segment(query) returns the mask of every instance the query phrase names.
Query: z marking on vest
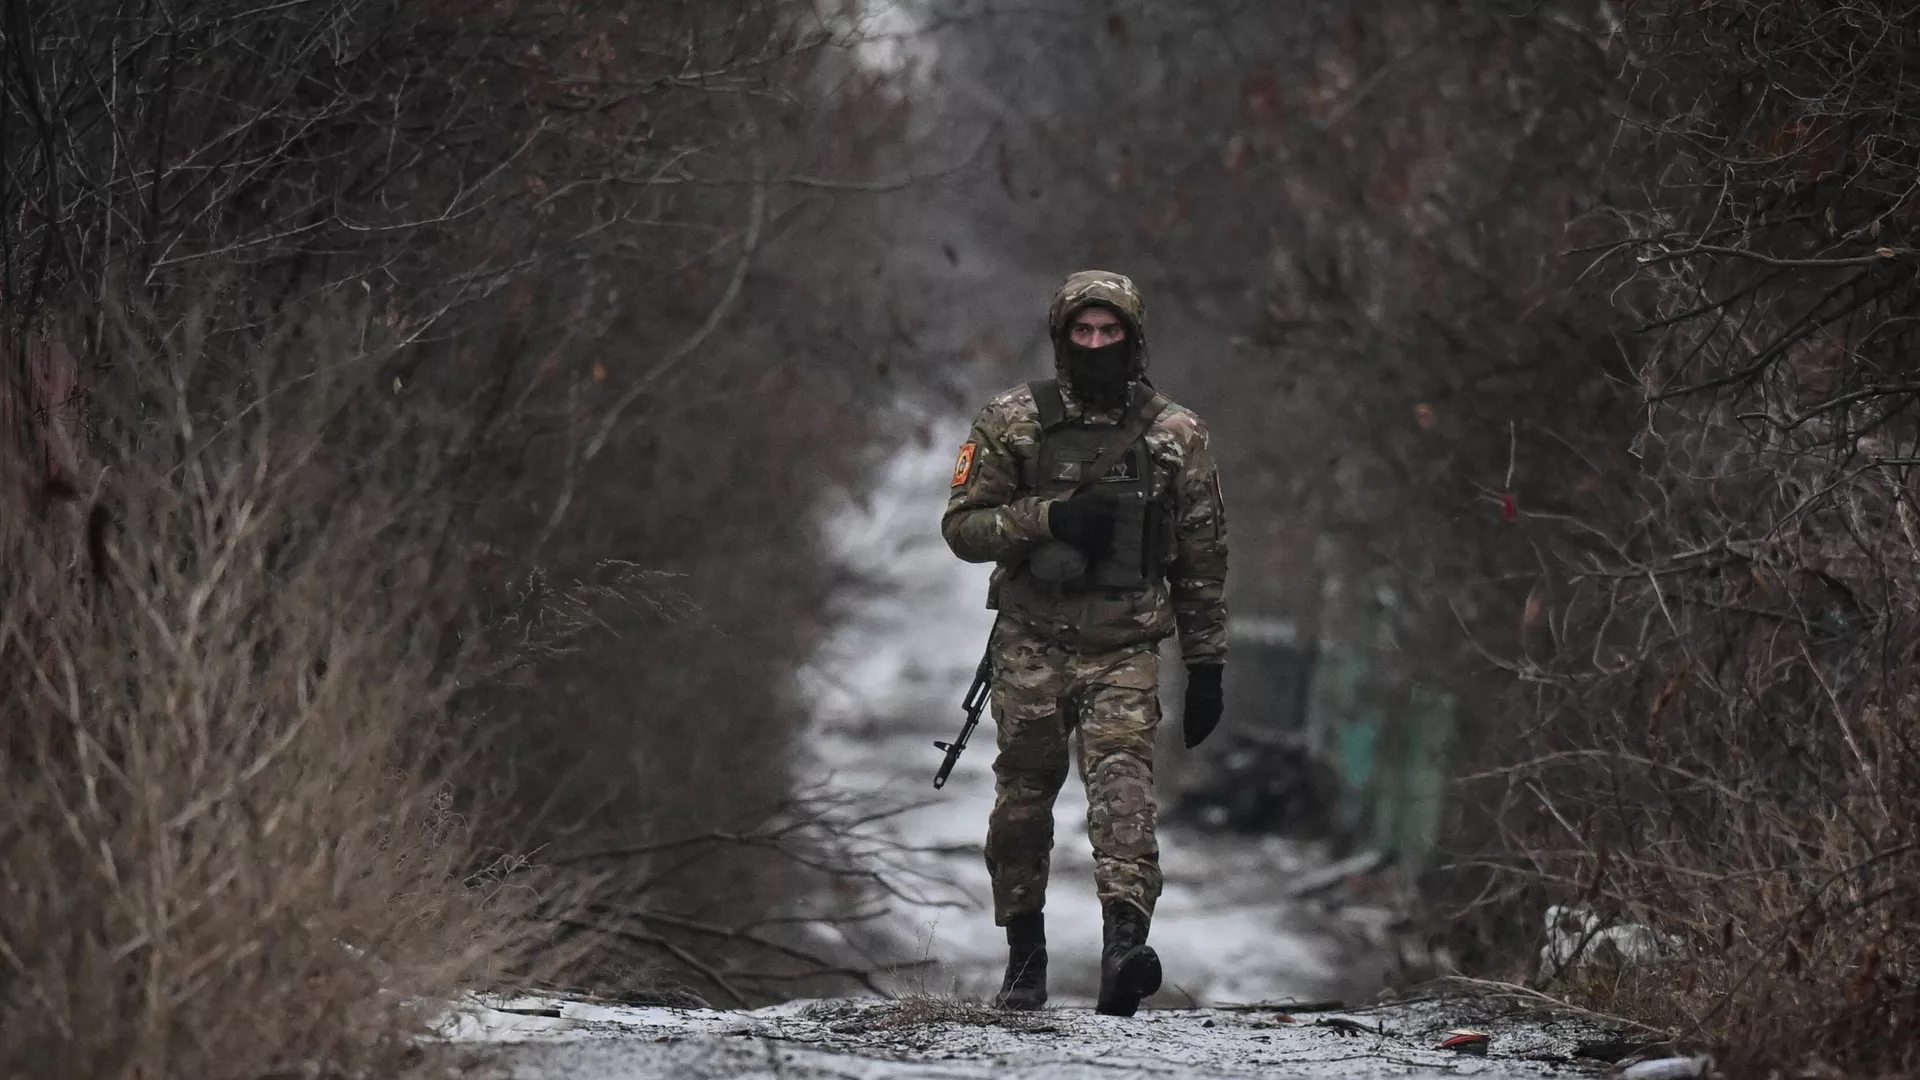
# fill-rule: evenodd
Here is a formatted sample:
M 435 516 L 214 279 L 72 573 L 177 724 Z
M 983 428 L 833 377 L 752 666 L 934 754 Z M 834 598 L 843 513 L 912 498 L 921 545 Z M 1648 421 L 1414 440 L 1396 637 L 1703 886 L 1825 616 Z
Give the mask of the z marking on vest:
M 1137 463 L 1133 456 L 1129 455 L 1116 464 L 1100 479 L 1100 483 L 1130 482 L 1139 479 Z M 1081 481 L 1085 470 L 1092 463 L 1073 460 L 1061 460 L 1056 462 L 1052 479 L 1063 483 L 1077 483 Z

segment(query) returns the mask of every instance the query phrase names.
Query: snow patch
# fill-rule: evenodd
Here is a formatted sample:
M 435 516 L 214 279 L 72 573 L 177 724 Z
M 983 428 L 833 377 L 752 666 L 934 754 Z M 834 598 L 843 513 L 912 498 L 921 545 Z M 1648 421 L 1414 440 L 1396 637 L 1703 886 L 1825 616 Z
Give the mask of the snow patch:
M 916 83 L 924 83 L 937 55 L 936 45 L 923 32 L 922 21 L 907 5 L 889 0 L 820 0 L 818 7 L 825 22 L 834 30 L 836 38 L 846 43 L 855 62 L 863 71 L 880 75 L 909 77 Z

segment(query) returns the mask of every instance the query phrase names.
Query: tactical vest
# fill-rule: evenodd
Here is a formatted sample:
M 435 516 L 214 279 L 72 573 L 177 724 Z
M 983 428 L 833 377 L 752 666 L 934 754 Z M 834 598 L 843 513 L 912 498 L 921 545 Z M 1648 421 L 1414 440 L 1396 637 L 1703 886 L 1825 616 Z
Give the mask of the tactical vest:
M 1157 580 L 1172 548 L 1171 523 L 1165 507 L 1155 497 L 1156 469 L 1145 437 L 1136 438 L 1124 456 L 1094 485 L 1096 490 L 1114 498 L 1117 506 L 1113 543 L 1105 554 L 1092 560 L 1082 577 L 1064 584 L 1070 589 L 1140 590 Z M 1093 427 L 1068 419 L 1057 379 L 1037 380 L 1028 386 L 1036 404 L 1041 435 L 1034 457 L 1022 462 L 1021 491 L 1048 499 L 1066 496 L 1085 479 L 1087 471 L 1122 432 L 1122 426 Z M 1154 394 L 1151 414 L 1156 416 L 1170 403 L 1146 386 L 1136 383 L 1132 392 Z

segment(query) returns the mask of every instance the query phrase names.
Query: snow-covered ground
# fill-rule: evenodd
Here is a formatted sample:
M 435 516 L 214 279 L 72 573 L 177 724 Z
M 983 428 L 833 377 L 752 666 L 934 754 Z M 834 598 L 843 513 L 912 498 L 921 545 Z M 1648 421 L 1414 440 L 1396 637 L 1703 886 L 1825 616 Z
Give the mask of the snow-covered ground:
M 992 798 L 993 726 L 987 717 L 945 789 L 935 793 L 930 781 L 941 757 L 931 740 L 953 738 L 963 717 L 959 706 L 993 621 L 984 604 L 987 568 L 963 563 L 950 554 L 937 531 L 955 447 L 964 439 L 964 420 L 938 426 L 930 446 L 903 449 L 877 474 L 872 490 L 823 514 L 837 557 L 867 585 L 804 679 L 816 707 L 818 768 L 840 788 L 898 801 L 931 800 L 898 820 L 901 841 L 936 851 L 930 868 L 958 883 L 965 898 L 962 908 L 898 908 L 893 929 L 923 965 L 894 980 L 900 990 L 982 996 L 996 987 L 1005 958 L 1003 934 L 993 923 L 980 847 Z M 1168 984 L 1156 1000 L 1170 1004 L 1302 1000 L 1370 993 L 1379 986 L 1380 957 L 1328 933 L 1341 928 L 1338 916 L 1286 898 L 1289 886 L 1321 861 L 1303 845 L 1274 838 L 1208 836 L 1163 829 L 1162 846 L 1167 883 L 1151 936 L 1166 965 Z M 1100 927 L 1082 790 L 1071 778 L 1056 807 L 1056 846 L 1047 909 L 1054 1001 L 1090 1003 L 1096 986 Z M 1162 741 L 1163 754 L 1184 754 L 1177 742 Z
M 1039 1014 L 1000 1014 L 933 1001 L 807 1001 L 750 1012 L 611 1007 L 556 999 L 523 999 L 499 1004 L 516 1012 L 502 1012 L 471 1001 L 450 1015 L 446 1026 L 455 1044 L 488 1051 L 471 1075 L 496 1080 L 672 1080 L 703 1078 L 857 1078 L 861 1080 L 1061 1080 L 1189 1077 L 1205 1080 L 1280 1075 L 1322 1080 L 1341 1078 L 1471 1076 L 1514 1080 L 1599 1074 L 1599 1063 L 1578 1056 L 1581 1044 L 1604 1034 L 1584 1023 L 1482 1013 L 1465 1003 L 1395 1005 L 1351 1013 L 1285 1013 L 1278 1010 L 1149 1010 L 1124 1021 L 1079 1009 L 1051 1009 Z M 1492 1036 L 1486 1057 L 1439 1049 L 1448 1030 L 1467 1020 Z

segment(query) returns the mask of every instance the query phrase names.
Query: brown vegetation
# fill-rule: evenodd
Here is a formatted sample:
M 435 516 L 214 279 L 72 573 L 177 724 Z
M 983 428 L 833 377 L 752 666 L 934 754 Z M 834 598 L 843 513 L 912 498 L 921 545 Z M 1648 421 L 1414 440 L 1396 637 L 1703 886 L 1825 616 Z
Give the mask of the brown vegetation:
M 1672 962 L 1585 987 L 1591 998 L 1727 1042 L 1734 1066 L 1817 1063 L 1872 1072 L 1912 1070 L 1920 1037 L 1920 895 L 1914 886 L 1920 775 L 1912 727 L 1920 697 L 1912 672 L 1920 631 L 1911 463 L 1915 460 L 1912 229 L 1915 91 L 1904 73 L 1920 24 L 1904 4 L 1742 4 L 1634 12 L 1621 43 L 1629 63 L 1658 75 L 1631 104 L 1658 182 L 1644 211 L 1619 214 L 1619 238 L 1587 256 L 1628 315 L 1641 423 L 1560 520 L 1529 521 L 1525 534 L 1542 552 L 1540 584 L 1549 597 L 1540 646 L 1513 665 L 1525 701 L 1510 764 L 1482 775 L 1501 792 L 1493 818 L 1508 856 L 1499 878 L 1533 895 L 1574 896 L 1609 917 L 1642 921 L 1675 933 L 1683 946 Z
M 111 519 L 95 522 L 98 561 L 50 559 L 46 520 L 9 513 L 0 594 L 0 692 L 6 724 L 0 744 L 0 848 L 6 867 L 0 902 L 0 1071 L 19 1076 L 265 1076 L 317 1067 L 324 1076 L 403 1066 L 414 994 L 487 983 L 519 964 L 508 893 L 473 856 L 475 835 L 452 797 L 448 772 L 468 758 L 444 723 L 447 700 L 478 659 L 471 625 L 429 555 L 446 538 L 447 514 L 435 490 L 451 458 L 418 444 L 402 455 L 384 434 L 394 408 L 360 378 L 362 327 L 334 313 L 292 323 L 239 358 L 208 345 L 192 322 L 163 328 L 147 342 L 123 324 L 109 338 L 121 381 L 143 393 L 95 404 L 93 454 L 113 463 Z M 285 381 L 279 394 L 255 398 L 251 379 Z
M 873 808 L 801 788 L 794 769 L 800 716 L 789 674 L 812 640 L 823 592 L 809 514 L 820 478 L 861 447 L 823 439 L 860 390 L 836 356 L 803 373 L 818 340 L 753 307 L 791 270 L 795 236 L 823 225 L 847 155 L 820 155 L 818 140 L 886 130 L 888 113 L 843 85 L 844 115 L 801 99 L 836 75 L 829 33 L 807 3 L 466 5 L 339 0 L 260 6 L 5 3 L 0 79 L 0 311 L 6 360 L 5 596 L 0 1071 L 47 1076 L 235 1076 L 398 1067 L 407 996 L 534 979 L 632 998 L 681 982 L 718 1001 L 758 1001 L 867 979 L 873 895 L 905 887 Z M 844 927 L 846 944 L 822 948 L 808 923 Z

